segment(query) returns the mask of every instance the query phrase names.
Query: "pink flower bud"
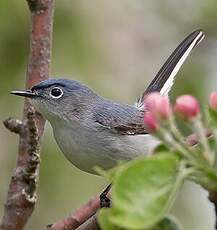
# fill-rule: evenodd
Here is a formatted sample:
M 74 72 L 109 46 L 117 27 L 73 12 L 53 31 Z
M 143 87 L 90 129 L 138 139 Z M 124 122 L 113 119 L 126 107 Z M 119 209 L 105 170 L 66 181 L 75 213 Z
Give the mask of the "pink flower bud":
M 159 127 L 159 125 L 154 115 L 149 112 L 146 112 L 144 116 L 144 122 L 149 132 L 153 132 L 157 131 L 157 130 Z
M 145 105 L 145 107 L 147 110 L 148 111 L 154 115 L 156 119 L 160 120 L 164 120 L 168 119 L 172 112 L 172 110 L 169 101 L 168 97 L 164 96 L 157 92 L 153 92 L 155 93 L 151 93 L 146 96 L 144 101 Z
M 174 109 L 175 112 L 183 118 L 183 119 L 188 120 L 194 119 L 198 115 L 200 111 L 200 107 L 198 102 L 196 98 L 190 95 L 182 95 L 176 99 L 176 103 Z
M 212 110 L 217 110 L 217 92 L 214 92 L 210 94 L 209 100 L 209 104 L 210 108 L 214 109 Z

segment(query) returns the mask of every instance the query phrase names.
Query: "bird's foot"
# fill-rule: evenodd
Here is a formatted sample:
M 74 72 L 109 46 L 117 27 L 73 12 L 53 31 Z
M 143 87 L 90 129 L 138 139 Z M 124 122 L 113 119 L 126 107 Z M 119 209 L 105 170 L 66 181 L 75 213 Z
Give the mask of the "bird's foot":
M 111 187 L 111 185 L 110 183 L 100 195 L 100 208 L 109 208 L 111 205 L 111 201 L 107 196 L 108 193 Z

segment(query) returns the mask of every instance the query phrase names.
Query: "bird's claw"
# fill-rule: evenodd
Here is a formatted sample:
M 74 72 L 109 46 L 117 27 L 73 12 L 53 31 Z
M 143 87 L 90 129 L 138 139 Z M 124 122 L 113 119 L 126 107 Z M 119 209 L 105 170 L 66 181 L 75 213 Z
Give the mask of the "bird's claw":
M 111 187 L 111 184 L 109 184 L 102 193 L 101 192 L 99 199 L 100 197 L 100 208 L 109 208 L 111 205 L 111 201 L 107 196 L 108 193 Z

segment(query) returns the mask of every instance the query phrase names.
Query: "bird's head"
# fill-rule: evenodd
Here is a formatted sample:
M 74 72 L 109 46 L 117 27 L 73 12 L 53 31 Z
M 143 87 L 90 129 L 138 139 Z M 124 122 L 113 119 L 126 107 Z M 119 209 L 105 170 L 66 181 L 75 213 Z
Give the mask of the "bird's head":
M 30 89 L 26 90 L 22 90 L 12 91 L 11 94 L 25 97 L 30 98 L 37 111 L 39 111 L 45 118 L 49 120 L 56 119 L 69 119 L 73 118 L 73 115 L 78 118 L 81 114 L 88 110 L 94 102 L 97 95 L 90 89 L 84 85 L 78 82 L 73 80 L 61 79 L 50 79 L 41 82 L 35 85 Z

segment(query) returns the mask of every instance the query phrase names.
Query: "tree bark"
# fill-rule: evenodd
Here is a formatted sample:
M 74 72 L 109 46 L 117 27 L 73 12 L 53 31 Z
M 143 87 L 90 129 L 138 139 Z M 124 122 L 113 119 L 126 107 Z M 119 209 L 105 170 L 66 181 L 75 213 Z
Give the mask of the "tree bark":
M 91 217 L 85 222 L 76 229 L 77 230 L 99 230 L 101 229 L 98 223 L 97 218 L 97 213 L 95 214 Z
M 88 227 L 92 227 L 90 228 L 85 228 L 88 229 L 96 230 L 99 229 L 94 227 L 99 225 L 97 224 L 96 219 L 97 218 L 92 219 L 91 217 L 96 215 L 95 214 L 100 207 L 100 203 L 99 196 L 96 197 L 91 199 L 84 205 L 77 210 L 73 215 L 61 220 L 54 224 L 47 226 L 47 229 L 50 230 L 74 230 L 76 229 L 84 223 L 90 218 L 90 219 L 94 221 L 88 222 Z
M 11 118 L 6 120 L 4 123 L 7 128 L 16 133 L 18 133 L 20 138 L 18 151 L 17 162 L 11 180 L 8 191 L 7 200 L 5 204 L 4 213 L 0 225 L 0 230 L 18 230 L 23 229 L 34 209 L 36 201 L 36 188 L 38 179 L 40 158 L 40 154 L 39 150 L 41 137 L 43 133 L 45 120 L 36 112 L 28 101 L 26 99 L 24 105 L 23 117 L 22 121 L 16 120 Z M 35 84 L 41 81 L 49 78 L 51 52 L 52 40 L 53 20 L 54 0 L 27 0 L 28 5 L 31 13 L 31 27 L 30 52 L 28 62 L 26 78 L 26 88 L 30 88 Z

